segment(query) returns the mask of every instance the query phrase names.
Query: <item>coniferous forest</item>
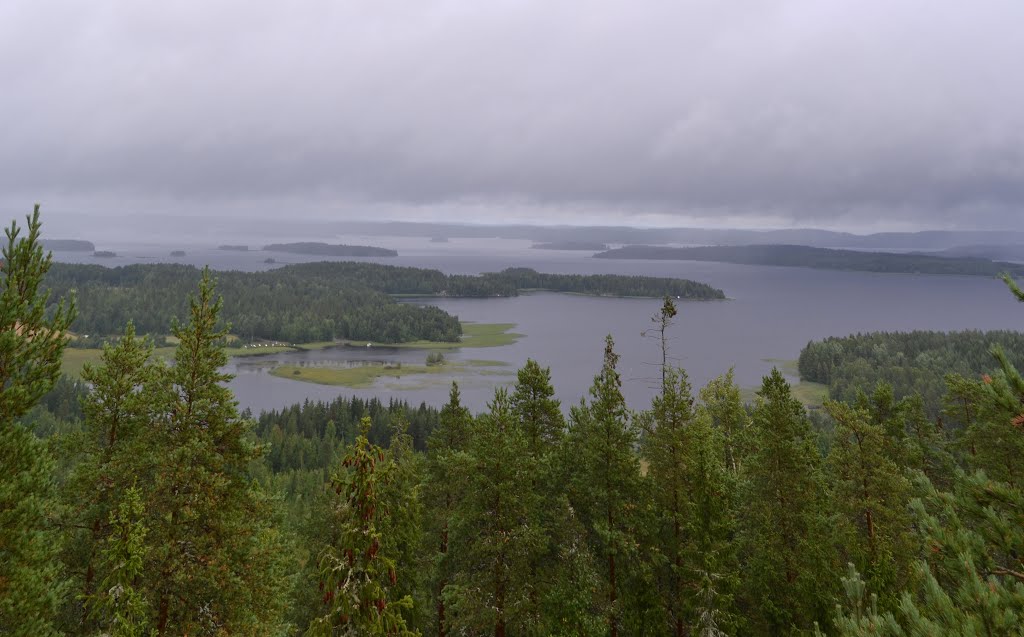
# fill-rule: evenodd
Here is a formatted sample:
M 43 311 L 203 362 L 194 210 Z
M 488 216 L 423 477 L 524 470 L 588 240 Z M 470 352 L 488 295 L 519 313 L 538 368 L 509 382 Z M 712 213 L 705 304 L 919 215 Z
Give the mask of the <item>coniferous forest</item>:
M 441 408 L 353 399 L 304 404 L 254 417 L 240 411 L 223 381 L 225 317 L 240 311 L 226 306 L 210 271 L 199 273 L 172 330 L 178 346 L 172 365 L 151 358 L 152 345 L 124 315 L 123 338 L 105 348 L 101 364 L 87 368 L 81 384 L 60 377 L 60 359 L 84 299 L 50 291 L 44 282 L 53 265 L 40 244 L 38 210 L 25 227 L 8 228 L 0 289 L 0 636 L 459 635 L 530 636 L 834 635 L 871 636 L 1023 634 L 1024 626 L 1024 380 L 1002 349 L 964 363 L 955 344 L 938 358 L 951 366 L 939 408 L 919 396 L 915 386 L 853 386 L 813 421 L 779 370 L 765 377 L 753 403 L 745 404 L 730 371 L 700 388 L 692 387 L 683 368 L 662 364 L 660 389 L 650 405 L 626 405 L 615 344 L 609 336 L 589 393 L 567 409 L 558 402 L 544 361 L 527 361 L 509 389 L 498 389 L 483 414 L 464 408 L 456 385 Z M 829 383 L 836 358 L 880 347 L 855 339 L 807 349 L 800 365 Z M 668 297 L 653 322 L 664 352 L 678 309 Z M 929 349 L 930 337 L 918 334 L 899 347 Z M 1010 292 L 1024 302 L 1024 293 L 1009 280 Z

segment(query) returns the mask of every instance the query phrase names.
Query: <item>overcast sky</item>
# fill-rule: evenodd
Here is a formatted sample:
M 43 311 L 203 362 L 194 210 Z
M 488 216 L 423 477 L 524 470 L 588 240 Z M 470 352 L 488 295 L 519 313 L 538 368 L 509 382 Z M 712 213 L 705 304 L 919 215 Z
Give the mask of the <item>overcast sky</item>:
M 945 1 L 799 0 L 781 1 L 419 0 L 258 0 L 90 1 L 5 0 L 0 3 L 0 199 L 4 212 L 23 212 L 36 200 L 57 211 L 165 212 L 430 219 L 502 222 L 812 226 L 847 229 L 1024 228 L 1024 3 L 1020 0 Z

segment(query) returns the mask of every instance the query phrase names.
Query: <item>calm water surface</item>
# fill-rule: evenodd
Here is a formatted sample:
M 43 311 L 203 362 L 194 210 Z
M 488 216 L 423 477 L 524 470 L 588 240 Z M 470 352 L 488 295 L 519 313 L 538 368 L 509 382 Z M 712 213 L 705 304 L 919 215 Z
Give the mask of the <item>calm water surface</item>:
M 590 258 L 590 253 L 531 250 L 527 241 L 453 239 L 449 244 L 430 243 L 427 239 L 340 236 L 335 239 L 312 236 L 308 239 L 376 245 L 400 250 L 399 258 L 365 260 L 469 274 L 522 266 L 544 272 L 629 274 L 691 278 L 724 289 L 729 301 L 683 302 L 671 333 L 671 356 L 687 370 L 695 387 L 734 367 L 739 384 L 756 386 L 777 360 L 794 359 L 808 340 L 876 330 L 1020 329 L 1024 324 L 1024 306 L 1015 303 L 1001 282 L 983 277 L 948 277 L 862 273 L 694 262 L 603 260 Z M 531 357 L 550 367 L 558 396 L 566 404 L 576 403 L 585 394 L 601 364 L 604 335 L 611 334 L 616 342 L 627 400 L 634 409 L 646 407 L 655 390 L 659 355 L 656 341 L 641 336 L 662 304 L 657 299 L 619 299 L 540 293 L 502 299 L 430 299 L 431 303 L 467 321 L 513 323 L 525 337 L 513 345 L 496 348 L 462 349 L 445 354 L 450 360 L 483 359 L 506 362 L 507 368 L 488 368 L 488 376 L 477 373 L 383 380 L 370 389 L 321 386 L 273 377 L 267 373 L 275 364 L 336 364 L 367 359 L 422 364 L 427 352 L 391 349 L 342 348 L 231 360 L 228 371 L 237 375 L 230 385 L 242 406 L 257 411 L 308 400 L 328 400 L 341 395 L 396 397 L 415 403 L 443 404 L 451 379 L 458 379 L 466 402 L 474 409 L 483 409 L 496 387 L 513 381 L 512 372 Z M 278 266 L 263 263 L 269 255 L 281 263 L 321 259 L 256 251 L 241 253 L 219 251 L 213 246 L 125 245 L 97 246 L 119 252 L 116 259 L 98 259 L 87 255 L 57 254 L 60 259 L 116 265 L 154 261 L 177 261 L 221 269 L 260 270 Z M 187 249 L 188 257 L 168 259 L 170 249 Z

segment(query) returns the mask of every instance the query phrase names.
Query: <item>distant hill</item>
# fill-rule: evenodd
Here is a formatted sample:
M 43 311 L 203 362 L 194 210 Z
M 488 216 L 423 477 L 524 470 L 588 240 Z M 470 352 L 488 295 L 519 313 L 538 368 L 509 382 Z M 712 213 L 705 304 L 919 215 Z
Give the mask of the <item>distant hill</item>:
M 659 228 L 642 228 L 623 226 L 581 226 L 491 225 L 417 222 L 357 221 L 336 226 L 337 231 L 366 234 L 415 237 L 490 238 L 525 239 L 540 243 L 555 242 L 590 242 L 610 244 L 670 244 L 695 246 L 716 245 L 799 245 L 828 248 L 848 248 L 887 251 L 935 251 L 965 245 L 1024 243 L 1024 231 L 997 231 L 953 230 L 859 234 L 809 228 L 770 230 L 677 227 Z
M 397 256 L 398 252 L 394 250 L 370 246 L 349 245 L 339 244 L 334 245 L 317 242 L 298 242 L 296 243 L 272 244 L 264 246 L 263 250 L 268 251 L 321 256 L 345 256 L 368 257 L 390 257 Z
M 892 273 L 908 273 L 958 275 L 980 275 L 993 276 L 1003 272 L 1009 272 L 1018 275 L 1024 274 L 1024 265 L 973 258 L 953 258 L 919 254 L 872 252 L 818 248 L 799 245 L 749 245 L 745 246 L 711 246 L 684 248 L 675 248 L 655 246 L 628 246 L 596 254 L 594 258 L 709 261 L 754 265 L 805 267 L 820 269 L 847 270 Z
M 610 249 L 605 243 L 578 241 L 560 241 L 558 242 L 538 243 L 531 246 L 532 249 L 553 250 L 597 251 L 602 251 Z
M 971 257 L 1002 261 L 1017 262 L 1024 262 L 1024 244 L 988 244 L 986 245 L 975 245 L 957 246 L 929 254 L 936 256 L 953 257 Z
M 68 239 L 43 239 L 41 242 L 45 250 L 58 251 L 91 252 L 95 251 L 95 246 L 91 241 Z

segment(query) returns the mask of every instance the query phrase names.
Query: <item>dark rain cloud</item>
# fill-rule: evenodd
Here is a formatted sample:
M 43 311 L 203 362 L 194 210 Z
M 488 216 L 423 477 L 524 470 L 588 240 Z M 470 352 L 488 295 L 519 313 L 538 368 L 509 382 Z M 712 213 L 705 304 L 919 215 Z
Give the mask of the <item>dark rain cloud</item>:
M 0 201 L 54 198 L 73 208 L 77 201 L 117 209 L 150 205 L 238 209 L 241 202 L 299 201 L 323 215 L 344 214 L 363 205 L 381 205 L 400 217 L 471 209 L 475 221 L 506 221 L 509 213 L 576 223 L 636 215 L 662 219 L 769 219 L 782 224 L 1024 227 L 1024 83 L 1019 82 L 1024 4 L 1014 0 L 961 3 L 792 0 L 727 3 L 716 0 L 630 2 L 437 0 L 149 2 L 10 0 L 0 5 Z

